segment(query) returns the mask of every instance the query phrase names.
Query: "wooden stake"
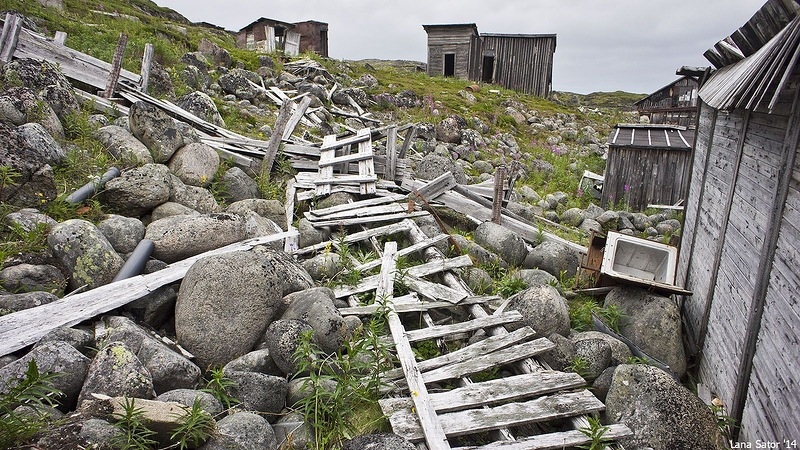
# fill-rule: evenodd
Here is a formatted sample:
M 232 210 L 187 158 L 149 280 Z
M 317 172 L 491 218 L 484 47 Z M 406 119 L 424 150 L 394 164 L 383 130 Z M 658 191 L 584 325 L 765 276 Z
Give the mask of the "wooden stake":
M 140 91 L 146 94 L 148 89 L 150 69 L 151 69 L 153 55 L 154 53 L 154 46 L 149 43 L 145 44 L 144 53 L 142 61 L 141 72 L 141 78 Z
M 292 114 L 292 106 L 293 102 L 285 99 L 279 111 L 273 131 L 268 141 L 266 153 L 262 163 L 261 172 L 262 176 L 268 179 L 281 142 L 284 130 L 286 127 Z
M 7 13 L 2 31 L 2 35 L 0 35 L 0 60 L 3 63 L 7 63 L 11 61 L 15 52 L 19 36 L 20 31 L 22 27 L 22 19 L 19 15 L 11 13 Z
M 492 222 L 499 224 L 501 223 L 501 217 L 503 197 L 503 186 L 505 170 L 505 167 L 499 165 L 496 169 L 494 180 L 494 192 L 492 210 Z
M 105 90 L 103 92 L 103 98 L 110 99 L 116 89 L 117 83 L 119 79 L 121 69 L 128 40 L 128 36 L 124 33 L 120 33 L 112 64 L 112 68 L 108 78 Z

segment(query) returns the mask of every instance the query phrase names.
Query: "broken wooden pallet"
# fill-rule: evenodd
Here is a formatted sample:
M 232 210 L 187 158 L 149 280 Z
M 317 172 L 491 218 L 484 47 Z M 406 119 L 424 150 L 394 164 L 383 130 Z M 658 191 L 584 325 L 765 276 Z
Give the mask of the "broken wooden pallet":
M 371 133 L 367 127 L 358 131 L 357 135 L 353 137 L 337 140 L 335 135 L 324 136 L 322 147 L 320 148 L 319 173 L 318 179 L 314 181 L 317 195 L 331 194 L 331 186 L 335 184 L 343 184 L 354 183 L 359 185 L 361 194 L 375 194 L 377 178 L 374 169 Z M 334 175 L 334 166 L 343 163 L 347 164 L 357 160 L 359 168 L 358 176 L 340 175 Z M 357 145 L 358 150 L 356 155 L 350 155 L 336 156 L 336 150 L 347 147 Z

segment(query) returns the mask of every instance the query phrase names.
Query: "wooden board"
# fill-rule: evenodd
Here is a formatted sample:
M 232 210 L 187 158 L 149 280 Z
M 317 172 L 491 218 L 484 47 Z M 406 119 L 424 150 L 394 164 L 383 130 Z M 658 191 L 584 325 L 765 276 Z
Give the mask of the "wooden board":
M 454 447 L 453 450 L 561 450 L 581 446 L 588 446 L 592 444 L 592 440 L 579 430 L 558 432 L 522 438 L 512 441 L 498 441 L 482 446 Z M 603 438 L 612 441 L 632 436 L 632 432 L 627 426 L 620 424 L 611 424 L 603 435 Z
M 410 342 L 425 340 L 443 337 L 453 334 L 457 334 L 469 332 L 488 327 L 504 325 L 521 321 L 523 317 L 518 311 L 508 311 L 503 313 L 475 319 L 450 325 L 443 325 L 430 327 L 417 330 L 412 330 L 407 332 L 407 337 Z

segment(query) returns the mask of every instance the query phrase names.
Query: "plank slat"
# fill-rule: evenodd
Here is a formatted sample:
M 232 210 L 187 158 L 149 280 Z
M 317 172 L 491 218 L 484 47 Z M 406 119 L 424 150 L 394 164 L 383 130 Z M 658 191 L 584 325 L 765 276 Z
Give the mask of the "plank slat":
M 313 225 L 318 228 L 323 227 L 340 227 L 365 224 L 378 222 L 395 221 L 428 215 L 428 211 L 415 211 L 410 213 L 405 212 L 390 214 L 386 214 L 368 217 L 343 219 L 337 219 L 314 222 Z
M 460 447 L 454 447 L 453 450 L 562 450 L 566 448 L 592 444 L 592 440 L 579 430 L 573 430 L 571 431 L 559 432 L 522 438 L 515 441 L 498 441 L 482 446 Z M 627 426 L 620 424 L 611 424 L 603 435 L 603 438 L 610 440 L 615 440 L 632 436 L 632 432 Z
M 318 217 L 322 217 L 344 211 L 371 206 L 375 206 L 400 201 L 406 198 L 403 194 L 393 194 L 392 195 L 373 198 L 320 209 L 316 209 L 309 211 L 310 214 Z
M 467 410 L 437 415 L 446 436 L 451 437 L 482 432 L 506 427 L 510 427 L 582 415 L 604 410 L 604 406 L 588 389 L 577 392 L 563 393 L 540 397 L 526 402 L 507 404 L 492 408 Z M 397 411 L 389 417 L 393 432 L 415 442 L 424 439 L 424 434 L 415 415 L 409 410 Z
M 415 330 L 407 331 L 407 337 L 410 342 L 425 340 L 443 337 L 453 334 L 460 334 L 488 327 L 498 326 L 521 321 L 524 317 L 516 310 L 503 313 L 475 319 L 450 325 L 441 325 Z
M 316 216 L 307 211 L 304 215 L 310 222 L 320 221 L 327 221 L 351 218 L 375 216 L 385 214 L 405 212 L 407 210 L 403 206 L 397 203 L 391 203 L 387 204 L 348 209 L 322 216 Z

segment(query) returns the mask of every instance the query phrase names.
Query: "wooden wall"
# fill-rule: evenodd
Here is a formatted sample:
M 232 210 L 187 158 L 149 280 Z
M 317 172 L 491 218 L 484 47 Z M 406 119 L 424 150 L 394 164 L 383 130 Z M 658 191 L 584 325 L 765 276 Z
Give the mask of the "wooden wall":
M 299 52 L 313 52 L 324 57 L 328 57 L 328 23 L 314 21 L 297 22 L 292 30 L 300 34 L 300 41 Z
M 698 379 L 723 400 L 728 414 L 740 424 L 739 441 L 795 439 L 800 433 L 796 406 L 800 400 L 800 353 L 797 349 L 800 335 L 797 325 L 800 321 L 800 268 L 797 264 L 800 244 L 800 160 L 797 156 L 800 123 L 795 104 L 800 77 L 796 76 L 781 96 L 781 101 L 771 113 L 763 110 L 717 111 L 704 104 L 701 108 L 677 277 L 694 295 L 685 299 L 683 309 L 691 350 L 696 354 Z
M 644 211 L 648 204 L 673 204 L 684 198 L 688 182 L 688 169 L 690 164 L 691 152 L 685 149 L 656 149 L 614 146 L 609 147 L 601 201 L 602 207 L 608 208 L 615 204 L 623 203 L 633 211 Z
M 542 97 L 548 97 L 552 90 L 552 80 L 553 58 L 556 46 L 556 35 L 504 35 L 482 34 L 483 50 L 493 50 L 495 54 L 495 61 L 494 82 L 504 87 L 525 93 Z M 479 73 L 475 81 L 481 80 Z
M 453 27 L 449 26 L 441 27 L 435 27 L 426 28 L 428 36 L 428 57 L 427 74 L 431 76 L 444 76 L 444 54 L 455 54 L 455 78 L 469 79 L 471 74 L 471 65 L 475 33 L 473 27 Z
M 649 117 L 650 123 L 675 125 L 693 128 L 696 121 L 698 81 L 688 76 L 684 76 L 636 103 L 639 114 Z

